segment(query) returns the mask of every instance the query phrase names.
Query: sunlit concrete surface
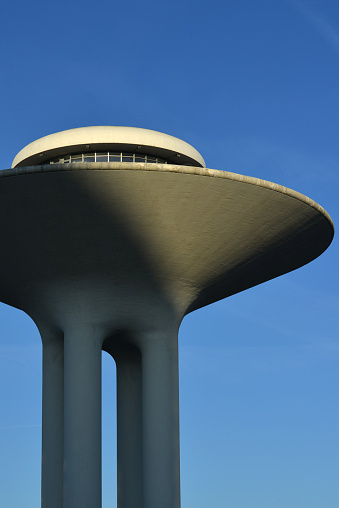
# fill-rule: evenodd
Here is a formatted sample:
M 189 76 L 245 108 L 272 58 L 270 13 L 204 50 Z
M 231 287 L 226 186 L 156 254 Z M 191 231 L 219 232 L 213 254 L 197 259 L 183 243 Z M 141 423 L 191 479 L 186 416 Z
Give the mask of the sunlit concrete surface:
M 95 126 L 72 129 L 49 135 L 32 142 L 21 150 L 14 159 L 12 167 L 40 164 L 51 158 L 69 151 L 75 152 L 80 149 L 89 152 L 112 148 L 133 151 L 153 153 L 163 156 L 173 162 L 193 163 L 197 166 L 205 167 L 205 162 L 197 150 L 187 143 L 175 137 L 152 130 L 129 127 L 105 126 Z

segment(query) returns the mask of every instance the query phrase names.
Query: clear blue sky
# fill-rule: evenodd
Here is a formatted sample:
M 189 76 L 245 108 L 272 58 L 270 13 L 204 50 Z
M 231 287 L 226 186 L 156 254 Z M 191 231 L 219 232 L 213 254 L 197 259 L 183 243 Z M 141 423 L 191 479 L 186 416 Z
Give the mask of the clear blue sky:
M 339 225 L 339 146 L 338 139 L 339 79 L 339 4 L 337 0 L 246 0 L 157 2 L 153 0 L 120 2 L 58 0 L 51 2 L 17 0 L 1 6 L 1 169 L 9 168 L 16 153 L 28 143 L 44 135 L 70 128 L 92 125 L 124 125 L 156 129 L 188 141 L 202 153 L 208 167 L 259 177 L 298 190 L 319 202 Z M 191 314 L 183 320 L 180 335 L 180 401 L 182 508 L 339 508 L 339 454 L 338 419 L 339 344 L 338 243 L 336 239 L 326 253 L 306 267 Z M 0 505 L 5 508 L 37 508 L 40 499 L 41 344 L 35 324 L 21 312 L 0 303 Z M 113 361 L 103 356 L 103 417 L 104 465 L 103 508 L 115 507 L 115 377 Z

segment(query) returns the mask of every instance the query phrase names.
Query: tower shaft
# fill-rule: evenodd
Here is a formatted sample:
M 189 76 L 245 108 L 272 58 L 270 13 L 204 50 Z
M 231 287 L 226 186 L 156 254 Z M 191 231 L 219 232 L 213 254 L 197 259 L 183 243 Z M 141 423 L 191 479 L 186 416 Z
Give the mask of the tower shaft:
M 117 366 L 118 444 L 118 508 L 179 508 L 180 504 L 178 347 L 176 326 L 166 323 L 164 327 L 136 333 L 121 342 L 121 331 L 116 337 L 112 330 L 112 338 L 106 339 L 104 349 L 116 359 Z M 78 326 L 67 328 L 62 341 L 59 333 L 42 335 L 44 346 L 43 455 L 47 460 L 42 462 L 42 508 L 53 508 L 61 505 L 65 508 L 77 506 L 101 507 L 101 351 L 105 336 L 94 326 Z

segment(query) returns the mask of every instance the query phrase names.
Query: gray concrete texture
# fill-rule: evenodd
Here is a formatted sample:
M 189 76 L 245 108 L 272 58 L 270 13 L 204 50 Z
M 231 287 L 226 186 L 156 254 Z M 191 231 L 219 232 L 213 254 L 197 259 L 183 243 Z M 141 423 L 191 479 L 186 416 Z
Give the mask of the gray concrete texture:
M 0 236 L 5 240 L 0 251 L 0 300 L 27 312 L 39 327 L 43 344 L 43 405 L 42 508 L 101 508 L 101 349 L 113 355 L 117 366 L 118 508 L 180 508 L 178 364 L 178 329 L 183 316 L 189 312 L 300 267 L 320 255 L 330 245 L 333 235 L 333 225 L 328 215 L 319 205 L 302 195 L 278 185 L 248 177 L 204 168 L 162 164 L 106 163 L 40 165 L 19 167 L 0 172 Z

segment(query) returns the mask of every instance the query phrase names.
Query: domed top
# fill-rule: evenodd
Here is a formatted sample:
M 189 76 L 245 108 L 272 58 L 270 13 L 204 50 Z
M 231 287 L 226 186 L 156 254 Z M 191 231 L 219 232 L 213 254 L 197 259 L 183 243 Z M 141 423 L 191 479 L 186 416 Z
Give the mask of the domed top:
M 187 143 L 175 137 L 155 131 L 141 128 L 109 126 L 94 126 L 72 129 L 63 131 L 43 137 L 29 144 L 18 153 L 12 163 L 12 167 L 41 165 L 65 154 L 85 153 L 109 150 L 154 155 L 172 164 L 188 165 L 206 168 L 204 160 L 197 150 Z

